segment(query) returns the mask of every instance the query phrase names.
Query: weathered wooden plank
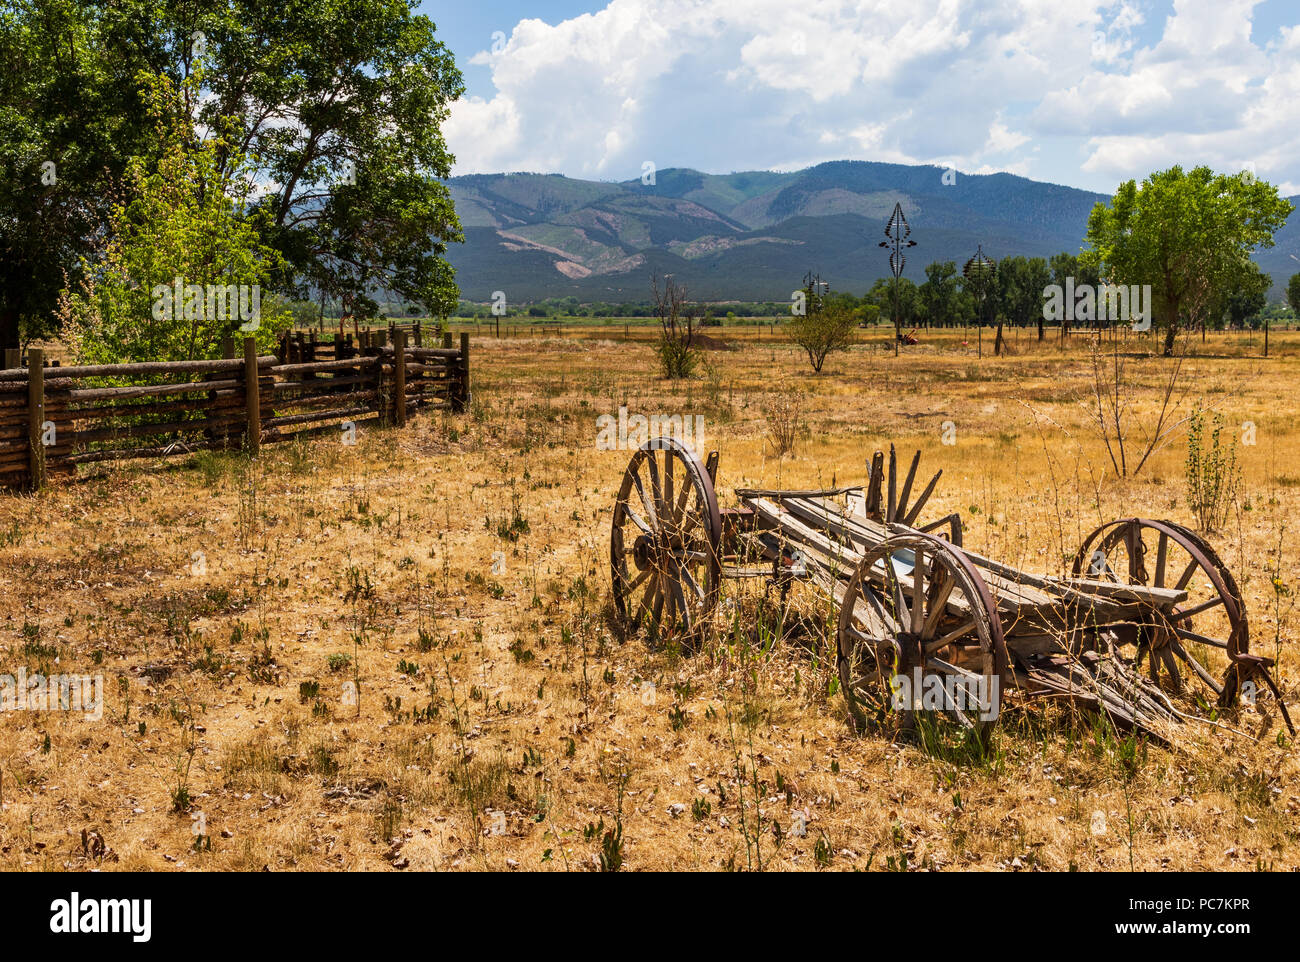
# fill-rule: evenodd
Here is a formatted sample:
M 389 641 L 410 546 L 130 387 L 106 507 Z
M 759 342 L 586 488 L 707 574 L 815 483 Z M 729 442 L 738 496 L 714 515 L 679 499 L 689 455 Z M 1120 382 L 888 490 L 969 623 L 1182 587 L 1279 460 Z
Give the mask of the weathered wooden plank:
M 1088 593 L 1109 598 L 1142 602 L 1155 607 L 1168 608 L 1186 601 L 1189 596 L 1187 590 L 1140 585 L 1128 585 L 1105 581 L 1075 578 L 1055 578 L 1048 576 L 1047 580 L 1052 583 L 1078 588 Z
M 236 389 L 242 386 L 242 381 L 235 379 L 225 379 L 214 381 L 205 381 L 152 385 L 133 385 L 99 388 L 75 388 L 69 391 L 68 398 L 73 403 L 107 400 L 127 400 L 135 398 L 154 397 L 193 393 L 197 394 L 215 390 Z
M 101 376 L 153 375 L 164 375 L 180 373 L 202 373 L 222 371 L 239 371 L 245 362 L 238 359 L 233 360 L 219 359 L 212 360 L 171 361 L 97 365 L 75 365 L 50 369 L 48 380 L 53 384 L 57 376 L 58 381 Z M 28 369 L 21 369 L 0 371 L 0 381 L 27 381 Z M 257 356 L 258 367 L 271 367 L 279 362 L 275 355 Z

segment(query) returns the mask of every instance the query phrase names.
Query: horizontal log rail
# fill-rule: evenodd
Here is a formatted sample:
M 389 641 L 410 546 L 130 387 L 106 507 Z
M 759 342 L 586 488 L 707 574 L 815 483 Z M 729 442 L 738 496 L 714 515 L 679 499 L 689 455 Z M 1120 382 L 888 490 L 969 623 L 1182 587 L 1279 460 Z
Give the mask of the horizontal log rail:
M 142 376 L 154 374 L 162 375 L 230 371 L 242 371 L 245 366 L 243 360 L 233 359 L 145 362 L 99 365 L 63 366 L 48 369 L 62 379 L 97 377 Z M 31 367 L 0 370 L 0 381 L 27 381 Z M 272 367 L 279 361 L 274 355 L 258 356 L 258 367 Z M 53 381 L 54 377 L 47 377 L 47 382 Z
M 403 426 L 411 414 L 431 404 L 464 413 L 470 402 L 468 334 L 461 334 L 457 346 L 444 331 L 441 347 L 424 346 L 419 323 L 366 333 L 359 348 L 352 346 L 352 335 L 334 337 L 334 356 L 319 356 L 316 350 L 330 347 L 297 333 L 282 339 L 280 355 L 260 355 L 249 338 L 239 353 L 232 338 L 225 339 L 222 359 L 106 365 L 48 365 L 42 349 L 30 349 L 25 367 L 13 367 L 18 352 L 6 355 L 9 366 L 0 370 L 0 487 L 38 489 L 51 476 L 75 474 L 76 465 L 132 459 L 170 457 L 205 450 L 243 450 L 256 457 L 260 445 L 338 430 L 342 422 Z

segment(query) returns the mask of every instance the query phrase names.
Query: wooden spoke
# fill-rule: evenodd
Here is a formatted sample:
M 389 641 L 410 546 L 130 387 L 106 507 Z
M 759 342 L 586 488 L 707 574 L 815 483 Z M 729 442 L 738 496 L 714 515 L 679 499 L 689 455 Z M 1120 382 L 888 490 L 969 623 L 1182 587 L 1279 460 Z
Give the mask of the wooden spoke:
M 1199 561 L 1193 558 L 1188 564 L 1175 586 L 1179 590 L 1185 589 L 1199 566 Z
M 702 515 L 698 513 L 687 512 L 680 520 L 678 528 L 678 532 L 680 536 L 685 537 L 691 533 L 702 527 L 704 523 Z
M 885 647 L 889 647 L 891 643 L 890 639 L 870 636 L 863 632 L 853 625 L 849 625 L 846 629 L 847 634 L 859 643 L 868 645 L 874 649 L 879 649 Z
M 915 477 L 921 454 L 920 450 L 916 450 L 903 485 L 894 515 L 896 521 L 906 516 L 907 503 Z
M 1220 596 L 1196 605 L 1189 609 L 1181 610 L 1167 616 L 1167 620 L 1172 623 L 1175 623 L 1189 618 L 1218 606 L 1224 604 L 1224 599 Z
M 636 578 L 628 585 L 627 590 L 629 594 L 633 593 L 645 582 L 654 575 L 654 569 L 648 568 L 638 574 Z
M 675 528 L 676 519 L 673 508 L 675 501 L 673 468 L 674 460 L 671 450 L 664 449 L 663 453 L 664 457 L 664 475 L 663 502 L 664 506 L 663 515 L 665 522 L 670 528 Z
M 684 627 L 689 630 L 691 623 L 691 606 L 687 604 L 686 598 L 682 588 L 681 569 L 676 570 L 677 577 L 670 580 L 671 592 L 674 603 L 674 608 Z M 670 623 L 676 623 L 670 614 Z
M 622 505 L 622 511 L 624 516 L 632 521 L 634 525 L 640 529 L 645 534 L 653 534 L 650 524 L 646 521 L 628 505 Z
M 939 583 L 939 589 L 929 601 L 929 608 L 920 633 L 923 639 L 932 639 L 938 626 L 946 611 L 947 602 L 956 584 L 956 579 L 949 573 L 943 582 Z
M 1181 692 L 1183 687 L 1181 675 L 1176 662 L 1173 652 L 1167 648 L 1163 648 L 1158 651 L 1168 676 L 1173 689 L 1176 693 Z
M 945 672 L 978 684 L 982 682 L 983 676 L 978 675 L 968 670 L 957 666 L 936 657 L 927 657 L 926 662 L 927 666 L 933 667 Z
M 902 523 L 910 528 L 919 516 L 920 512 L 933 492 L 943 472 L 939 471 L 934 476 L 918 497 L 917 501 L 909 510 Z
M 923 650 L 928 657 L 932 652 L 941 650 L 947 647 L 960 638 L 976 631 L 976 623 L 973 619 L 964 623 L 959 627 L 939 638 L 926 644 Z
M 1152 584 L 1156 587 L 1164 587 L 1168 552 L 1168 537 L 1167 533 L 1162 531 L 1159 536 L 1157 552 L 1157 557 L 1156 568 Z
M 1174 630 L 1178 637 L 1189 641 L 1225 650 L 1229 650 L 1229 644 L 1189 630 L 1179 628 Z
M 632 475 L 633 484 L 637 492 L 642 504 L 646 511 L 649 518 L 649 525 L 653 528 L 657 528 L 659 524 L 656 508 L 652 500 L 647 494 L 642 480 L 638 471 Z M 646 533 L 650 533 L 649 527 Z
M 1183 660 L 1204 683 L 1214 691 L 1216 695 L 1221 695 L 1223 690 L 1221 685 L 1210 675 L 1206 669 L 1190 656 L 1178 641 L 1172 639 L 1169 646 L 1177 656 Z
M 922 628 L 924 613 L 923 603 L 924 589 L 924 555 L 919 549 L 914 553 L 914 558 L 910 627 L 911 633 L 919 635 Z M 909 483 L 911 478 L 909 474 Z
M 695 492 L 695 487 L 687 478 L 682 487 L 682 491 L 678 499 L 674 515 L 675 520 L 679 522 L 684 519 L 684 513 L 691 494 Z
M 652 450 L 646 462 L 650 479 L 651 490 L 654 506 L 654 512 L 656 519 L 656 527 L 664 522 L 664 507 L 662 483 L 660 479 L 656 453 Z
M 890 615 L 885 605 L 884 600 L 870 584 L 864 584 L 862 595 L 875 614 L 881 621 L 886 630 L 891 631 L 896 634 L 900 630 L 900 623 Z
M 1129 576 L 1131 584 L 1139 584 L 1145 581 L 1142 570 L 1143 544 L 1141 537 L 1141 528 L 1131 527 L 1125 530 L 1126 536 L 1125 541 L 1127 549 L 1129 564 Z
M 657 572 L 650 569 L 652 576 L 651 581 L 647 586 L 645 592 L 637 609 L 634 621 L 634 628 L 639 629 L 645 614 L 651 611 L 653 606 L 660 598 L 660 580 Z
M 902 625 L 904 616 L 908 614 L 908 608 L 900 580 L 891 560 L 886 558 L 886 573 L 891 590 L 897 620 Z
M 692 575 L 688 566 L 683 565 L 678 568 L 681 575 L 682 579 L 698 598 L 702 602 L 705 598 L 705 593 Z

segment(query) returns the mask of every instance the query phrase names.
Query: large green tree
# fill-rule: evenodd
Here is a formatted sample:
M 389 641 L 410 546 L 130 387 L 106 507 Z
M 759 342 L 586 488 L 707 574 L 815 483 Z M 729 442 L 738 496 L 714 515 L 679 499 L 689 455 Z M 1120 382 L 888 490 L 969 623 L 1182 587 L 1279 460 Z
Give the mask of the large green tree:
M 1037 323 L 1039 341 L 1044 338 L 1043 321 L 1044 290 L 1052 281 L 1052 274 L 1045 259 L 1014 256 L 1003 259 L 998 266 L 997 285 L 1003 314 L 1013 325 L 1024 326 Z
M 18 347 L 23 340 L 48 333 L 58 295 L 65 285 L 79 281 L 82 262 L 106 227 L 118 183 L 131 157 L 151 150 L 144 97 L 135 77 L 140 61 L 131 47 L 106 43 L 97 6 L 71 0 L 12 0 L 0 6 L 0 348 Z
M 1165 330 L 1164 353 L 1172 356 L 1179 328 L 1201 322 L 1249 272 L 1252 251 L 1273 245 L 1273 234 L 1282 227 L 1293 208 L 1272 185 L 1252 177 L 1217 175 L 1205 166 L 1186 171 L 1176 166 L 1152 174 L 1139 185 L 1133 179 L 1121 184 L 1109 205 L 1098 203 L 1090 214 L 1086 240 L 1089 246 L 1080 255 L 1080 263 L 1096 269 L 1109 284 L 1151 285 L 1155 318 Z
M 1233 327 L 1243 327 L 1250 318 L 1257 318 L 1267 305 L 1267 293 L 1272 284 L 1272 278 L 1251 260 L 1234 285 L 1227 293 L 1224 302 L 1222 315 Z
M 945 325 L 960 320 L 959 305 L 960 288 L 955 261 L 933 262 L 925 268 L 926 280 L 918 287 L 919 309 L 922 317 L 930 324 L 940 323 Z
M 916 284 L 906 277 L 900 277 L 897 281 L 897 292 L 898 322 L 899 326 L 914 324 L 918 318 L 921 308 L 919 290 Z M 864 296 L 865 301 L 878 307 L 881 316 L 893 319 L 895 280 L 891 277 L 878 279 Z
M 0 14 L 0 294 L 0 343 L 14 344 L 20 320 L 50 316 L 67 271 L 71 283 L 112 209 L 106 185 L 118 181 L 134 156 L 156 163 L 162 146 L 151 142 L 145 95 L 151 76 L 194 91 L 185 106 L 199 132 L 218 132 L 229 149 L 216 157 L 218 178 L 251 161 L 248 175 L 263 191 L 246 215 L 265 217 L 262 238 L 281 253 L 285 266 L 275 284 L 287 294 L 322 289 L 365 314 L 376 310 L 372 294 L 381 287 L 441 315 L 455 308 L 458 293 L 444 251 L 462 236 L 446 184 L 453 163 L 440 131 L 451 104 L 464 88 L 450 52 L 435 37 L 434 24 L 400 0 L 293 0 L 285 5 L 249 0 L 116 0 L 112 4 L 75 0 L 12 0 Z M 41 191 L 39 178 L 46 159 L 57 164 L 57 189 Z M 199 70 L 202 84 L 185 84 Z
M 1076 289 L 1083 286 L 1095 287 L 1099 282 L 1098 272 L 1094 266 L 1080 262 L 1079 256 L 1068 252 L 1062 252 L 1051 257 L 1049 261 L 1049 268 L 1051 275 L 1051 283 L 1056 284 L 1064 290 L 1067 286 L 1067 280 L 1073 277 L 1073 287 Z M 1062 319 L 1061 323 L 1063 336 L 1069 333 L 1069 321 Z
M 1287 300 L 1292 310 L 1300 316 L 1300 272 L 1290 277 L 1287 288 Z
M 228 0 L 216 11 L 195 16 L 183 26 L 203 32 L 213 64 L 209 85 L 212 96 L 199 110 L 200 120 L 242 117 L 238 145 L 258 162 L 257 179 L 277 186 L 261 202 L 273 225 L 271 237 L 298 278 L 331 292 L 358 313 L 374 313 L 373 291 L 380 286 L 443 316 L 455 308 L 459 294 L 444 255 L 448 243 L 463 239 L 446 184 L 453 159 L 440 132 L 452 102 L 464 92 L 463 81 L 450 52 L 435 37 L 434 23 L 397 0 L 298 0 L 285 11 L 261 0 Z
M 65 337 L 77 358 L 88 363 L 219 358 L 222 338 L 240 331 L 256 338 L 264 352 L 273 348 L 277 334 L 291 319 L 288 311 L 260 293 L 281 263 L 279 254 L 260 239 L 261 218 L 244 215 L 253 185 L 240 161 L 240 153 L 220 137 L 197 139 L 181 102 L 185 94 L 158 77 L 153 95 L 156 139 L 164 148 L 156 165 L 134 159 L 126 173 L 130 203 L 118 203 L 111 209 L 104 247 L 88 266 L 75 290 L 69 290 L 59 306 Z M 217 155 L 234 158 L 224 173 L 217 170 Z

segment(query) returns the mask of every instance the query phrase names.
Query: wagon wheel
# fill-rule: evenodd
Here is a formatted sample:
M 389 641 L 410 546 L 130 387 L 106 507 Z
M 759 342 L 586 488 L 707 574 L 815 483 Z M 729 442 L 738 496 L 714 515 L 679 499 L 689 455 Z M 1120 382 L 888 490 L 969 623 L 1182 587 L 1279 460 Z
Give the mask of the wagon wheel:
M 1184 671 L 1216 695 L 1222 708 L 1234 706 L 1245 682 L 1272 690 L 1289 728 L 1292 721 L 1266 668 L 1272 661 L 1250 654 L 1247 615 L 1240 591 L 1230 571 L 1204 539 L 1188 529 L 1172 522 L 1133 518 L 1110 522 L 1090 534 L 1073 561 L 1073 576 L 1153 587 L 1171 588 L 1188 591 L 1188 599 L 1166 611 L 1151 610 L 1141 635 L 1135 665 L 1145 659 L 1152 681 L 1179 694 L 1184 691 Z
M 917 708 L 939 707 L 962 726 L 982 732 L 995 717 L 1001 683 L 1008 675 L 1008 660 L 998 608 L 981 576 L 965 555 L 944 540 L 921 533 L 897 534 L 868 551 L 848 583 L 841 604 L 837 636 L 839 675 L 854 725 L 861 730 L 866 720 L 864 708 L 881 717 L 892 704 L 900 713 L 903 727 L 913 727 Z M 924 694 L 931 675 L 958 698 L 946 697 L 937 705 Z M 899 676 L 897 697 L 894 692 L 894 677 Z M 915 691 L 918 675 L 923 687 Z
M 664 631 L 697 636 L 717 604 L 721 572 L 719 553 L 721 518 L 711 477 L 696 454 L 672 437 L 650 439 L 637 450 L 627 468 L 615 505 L 611 538 L 611 569 L 614 601 L 620 622 L 633 634 L 648 622 L 655 637 Z

